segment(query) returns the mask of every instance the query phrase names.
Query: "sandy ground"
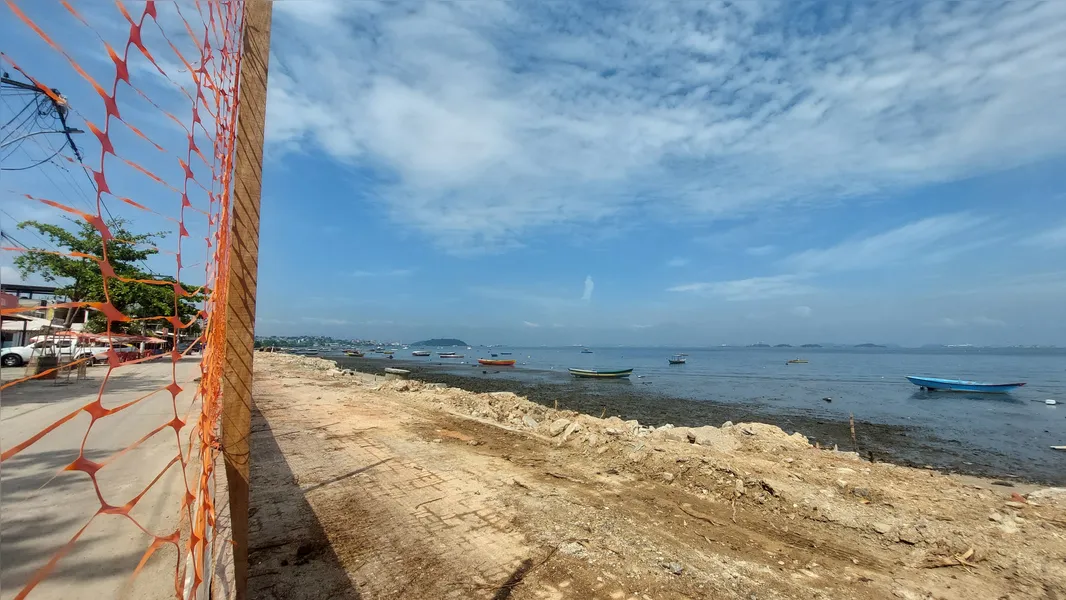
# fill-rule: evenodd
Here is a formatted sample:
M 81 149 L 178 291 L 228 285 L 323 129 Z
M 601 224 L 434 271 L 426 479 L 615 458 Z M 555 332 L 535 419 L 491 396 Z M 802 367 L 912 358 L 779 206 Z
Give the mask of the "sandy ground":
M 143 527 L 155 535 L 168 535 L 178 528 L 185 485 L 180 464 L 170 464 L 179 452 L 174 428 L 165 428 L 120 457 L 117 453 L 173 419 L 175 404 L 182 415 L 197 410 L 192 401 L 200 371 L 198 359 L 188 358 L 175 365 L 168 360 L 124 365 L 112 371 L 103 392 L 102 406 L 111 408 L 140 399 L 134 406 L 98 420 L 89 430 L 90 414 L 82 412 L 3 464 L 0 473 L 0 599 L 14 598 L 30 578 L 85 526 L 80 538 L 41 584 L 28 595 L 29 599 L 121 598 L 153 600 L 174 597 L 179 554 L 172 544 L 162 546 L 134 579 L 134 571 L 153 539 L 122 515 L 98 514 L 102 501 L 121 507 L 150 486 L 129 514 Z M 27 381 L 0 392 L 0 445 L 5 450 L 26 440 L 60 418 L 96 399 L 108 368 L 99 366 L 88 369 L 88 380 Z M 104 465 L 96 472 L 102 497 L 98 498 L 87 473 L 62 470 L 77 459 L 84 439 L 84 458 Z M 3 369 L 1 376 L 8 381 L 25 375 L 24 369 Z M 165 388 L 175 380 L 181 390 L 174 396 Z M 185 440 L 190 429 L 182 429 Z
M 319 359 L 256 354 L 250 598 L 611 598 L 890 598 L 921 599 L 1066 598 L 1066 490 L 998 486 L 991 482 L 860 460 L 855 454 L 814 448 L 800 435 L 787 436 L 776 427 L 753 423 L 694 428 L 644 428 L 639 423 L 552 410 L 505 392 L 475 394 L 454 388 L 336 371 L 333 363 Z

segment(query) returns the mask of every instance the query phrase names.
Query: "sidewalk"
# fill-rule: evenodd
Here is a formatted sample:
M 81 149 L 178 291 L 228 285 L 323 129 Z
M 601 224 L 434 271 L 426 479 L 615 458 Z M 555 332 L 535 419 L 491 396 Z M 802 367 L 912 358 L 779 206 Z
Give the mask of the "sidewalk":
M 185 486 L 179 462 L 167 467 L 179 454 L 174 428 L 165 427 L 133 450 L 115 459 L 112 455 L 173 420 L 175 412 L 184 419 L 192 403 L 200 371 L 198 358 L 189 358 L 175 365 L 168 360 L 122 366 L 111 373 L 102 395 L 102 405 L 109 409 L 141 398 L 138 404 L 92 423 L 90 415 L 84 411 L 4 463 L 0 469 L 1 532 L 0 543 L 0 600 L 12 599 L 43 565 L 88 523 L 82 535 L 54 569 L 28 596 L 33 599 L 173 598 L 175 570 L 181 557 L 173 545 L 165 544 L 149 560 L 135 581 L 130 578 L 153 538 L 123 515 L 94 515 L 102 505 L 90 478 L 85 472 L 61 470 L 77 459 L 84 440 L 84 459 L 105 464 L 96 474 L 102 500 L 112 506 L 122 506 L 152 485 L 129 515 L 147 531 L 164 537 L 179 527 L 179 510 Z M 0 392 L 0 446 L 5 450 L 20 443 L 97 397 L 108 369 L 99 365 L 88 370 L 88 380 L 56 384 L 51 381 L 29 381 Z M 23 376 L 23 369 L 4 369 L 0 376 L 5 382 Z M 183 390 L 173 399 L 166 387 L 174 380 Z M 191 424 L 181 429 L 182 451 L 186 448 Z

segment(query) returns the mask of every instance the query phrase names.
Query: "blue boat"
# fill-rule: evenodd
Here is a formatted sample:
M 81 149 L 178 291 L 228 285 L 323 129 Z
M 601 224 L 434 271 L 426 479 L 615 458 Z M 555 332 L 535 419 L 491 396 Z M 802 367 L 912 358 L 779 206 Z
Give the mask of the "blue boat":
M 1023 382 L 1009 383 L 987 383 L 971 381 L 907 376 L 908 381 L 921 388 L 930 391 L 945 391 L 979 393 L 1007 393 L 1027 384 Z

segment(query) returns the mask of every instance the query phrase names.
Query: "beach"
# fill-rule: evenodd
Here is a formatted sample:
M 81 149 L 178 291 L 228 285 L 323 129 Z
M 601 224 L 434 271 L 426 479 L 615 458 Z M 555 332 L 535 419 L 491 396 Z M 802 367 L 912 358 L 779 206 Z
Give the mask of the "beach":
M 776 425 L 790 433 L 801 432 L 815 444 L 858 452 L 868 459 L 1006 480 L 1066 485 L 1063 457 L 1049 447 L 1066 441 L 1066 420 L 1061 406 L 1047 406 L 1030 398 L 1063 397 L 1058 356 L 1041 357 L 1050 366 L 1029 374 L 1040 380 L 1025 390 L 1025 394 L 926 396 L 904 380 L 885 382 L 878 372 L 887 355 L 867 351 L 859 355 L 868 365 L 841 365 L 841 353 L 818 355 L 814 365 L 783 366 L 785 352 L 737 349 L 731 353 L 754 364 L 744 372 L 728 377 L 692 364 L 676 368 L 646 364 L 629 380 L 591 382 L 572 379 L 563 369 L 549 370 L 547 360 L 513 368 L 493 368 L 436 359 L 329 357 L 345 368 L 380 374 L 389 366 L 410 369 L 416 378 L 477 392 L 510 391 L 546 406 L 560 405 L 583 413 L 613 415 L 657 426 L 668 424 L 691 426 L 715 425 L 728 421 L 756 421 Z M 983 370 L 1015 372 L 999 365 L 1004 357 L 980 357 L 988 362 Z M 967 365 L 976 362 L 972 356 L 960 354 L 945 357 Z M 723 351 L 705 361 L 721 369 Z M 921 363 L 936 354 L 904 355 Z M 555 359 L 574 361 L 574 349 Z M 475 362 L 477 350 L 467 353 L 466 363 Z M 1033 362 L 1030 355 L 1012 357 L 1021 362 Z M 828 373 L 837 369 L 846 370 L 842 378 Z M 695 349 L 692 363 L 705 360 Z M 627 361 L 635 351 L 626 349 Z M 597 351 L 601 361 L 607 351 Z M 551 349 L 540 353 L 551 356 Z
M 840 443 L 837 450 L 775 426 L 738 419 L 713 426 L 655 425 L 620 417 L 602 409 L 582 411 L 501 391 L 479 393 L 418 379 L 393 379 L 342 369 L 325 359 L 256 353 L 253 435 L 251 566 L 250 597 L 267 598 L 923 598 L 1053 598 L 1066 596 L 1066 490 L 956 475 L 869 460 Z

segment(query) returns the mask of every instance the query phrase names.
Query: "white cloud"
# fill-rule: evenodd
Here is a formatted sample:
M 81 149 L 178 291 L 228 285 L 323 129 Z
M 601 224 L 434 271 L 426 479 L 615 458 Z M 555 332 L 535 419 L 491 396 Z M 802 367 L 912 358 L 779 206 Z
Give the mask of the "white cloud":
M 392 270 L 378 271 L 357 270 L 351 273 L 351 277 L 401 277 L 411 275 L 415 271 L 412 269 L 390 269 Z
M 1054 249 L 1066 247 L 1066 222 L 1055 227 L 1038 233 L 1023 241 L 1027 245 L 1035 246 L 1047 249 Z
M 982 223 L 982 219 L 963 213 L 956 213 L 923 219 L 880 234 L 849 240 L 828 248 L 808 250 L 791 256 L 784 261 L 786 265 L 798 270 L 812 272 L 838 270 L 867 269 L 903 261 L 927 252 L 932 247 L 952 237 L 972 230 Z
M 762 246 L 750 247 L 746 249 L 746 253 L 753 256 L 764 256 L 768 255 L 772 253 L 776 250 L 776 246 L 772 245 L 764 245 Z
M 718 297 L 731 301 L 755 300 L 786 296 L 793 296 L 807 294 L 814 291 L 812 287 L 801 282 L 801 278 L 795 275 L 782 275 L 770 277 L 758 277 L 740 280 L 692 283 L 671 287 L 666 291 L 675 292 L 694 293 L 707 296 Z
M 595 286 L 595 285 L 591 275 L 585 277 L 583 293 L 581 299 L 586 302 L 592 301 L 591 300 Z
M 523 323 L 526 327 L 533 328 L 537 328 L 541 327 L 541 325 L 537 323 L 528 321 L 523 321 Z
M 978 327 L 1005 327 L 1006 323 L 999 319 L 992 318 L 985 316 L 977 316 L 972 318 L 954 317 L 944 317 L 939 320 L 938 324 L 945 327 L 954 328 L 961 328 L 965 327 L 969 328 Z
M 688 258 L 680 257 L 675 257 L 666 262 L 666 266 L 674 268 L 682 267 L 688 265 L 690 261 Z
M 813 311 L 809 306 L 797 306 L 791 309 L 791 313 L 796 316 L 804 318 L 807 318 L 811 316 Z
M 308 316 L 300 317 L 300 321 L 323 325 L 349 325 L 350 321 L 343 319 Z
M 275 148 L 317 147 L 337 159 L 384 173 L 375 192 L 393 219 L 459 251 L 471 247 L 497 247 L 535 231 L 562 224 L 599 226 L 638 215 L 670 220 L 753 215 L 779 206 L 834 201 L 864 194 L 957 179 L 1060 155 L 1066 142 L 1066 3 L 1019 0 L 1007 3 L 921 3 L 912 11 L 876 5 L 795 28 L 795 13 L 770 0 L 715 5 L 663 2 L 602 14 L 494 0 L 471 3 L 388 3 L 323 0 L 313 3 L 278 3 L 274 43 L 279 62 L 271 77 L 268 138 Z

